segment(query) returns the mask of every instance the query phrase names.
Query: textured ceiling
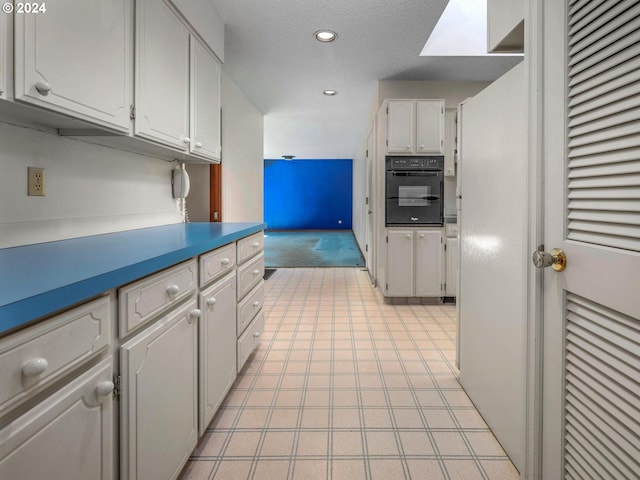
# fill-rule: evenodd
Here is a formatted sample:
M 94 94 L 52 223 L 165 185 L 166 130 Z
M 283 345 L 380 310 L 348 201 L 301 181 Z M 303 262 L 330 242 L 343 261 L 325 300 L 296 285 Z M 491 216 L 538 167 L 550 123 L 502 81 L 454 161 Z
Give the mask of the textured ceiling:
M 445 80 L 490 81 L 496 79 L 519 61 L 508 57 L 419 57 L 420 52 L 446 5 L 448 0 L 212 0 L 226 25 L 224 70 L 265 116 L 265 158 L 279 158 L 287 153 L 300 158 L 353 158 L 369 127 L 367 118 L 375 98 L 378 80 Z M 336 41 L 324 44 L 316 41 L 312 33 L 325 27 L 339 33 Z M 321 93 L 326 89 L 338 90 L 338 96 L 328 97 Z

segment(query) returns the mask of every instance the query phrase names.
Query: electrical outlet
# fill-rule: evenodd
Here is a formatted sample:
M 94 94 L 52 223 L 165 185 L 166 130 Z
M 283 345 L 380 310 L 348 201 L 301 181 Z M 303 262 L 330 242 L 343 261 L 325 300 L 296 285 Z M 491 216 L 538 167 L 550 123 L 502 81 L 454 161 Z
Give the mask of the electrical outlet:
M 32 167 L 28 167 L 28 196 L 45 196 L 45 177 L 44 168 Z

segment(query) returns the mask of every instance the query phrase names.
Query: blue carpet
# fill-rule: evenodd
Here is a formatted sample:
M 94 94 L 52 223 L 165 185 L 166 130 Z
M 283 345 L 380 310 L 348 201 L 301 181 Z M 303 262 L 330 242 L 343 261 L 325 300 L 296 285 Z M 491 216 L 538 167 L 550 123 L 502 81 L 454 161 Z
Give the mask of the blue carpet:
M 352 231 L 347 230 L 327 231 L 265 231 L 265 267 L 345 267 L 364 266 L 364 260 L 357 245 Z

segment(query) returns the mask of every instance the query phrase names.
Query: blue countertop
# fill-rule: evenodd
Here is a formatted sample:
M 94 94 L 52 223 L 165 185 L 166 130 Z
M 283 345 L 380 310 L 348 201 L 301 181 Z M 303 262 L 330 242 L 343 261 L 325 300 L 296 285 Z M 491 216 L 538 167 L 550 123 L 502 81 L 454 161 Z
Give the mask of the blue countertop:
M 140 278 L 262 230 L 267 226 L 262 223 L 182 223 L 17 247 L 0 249 L 0 337 L 33 321 Z

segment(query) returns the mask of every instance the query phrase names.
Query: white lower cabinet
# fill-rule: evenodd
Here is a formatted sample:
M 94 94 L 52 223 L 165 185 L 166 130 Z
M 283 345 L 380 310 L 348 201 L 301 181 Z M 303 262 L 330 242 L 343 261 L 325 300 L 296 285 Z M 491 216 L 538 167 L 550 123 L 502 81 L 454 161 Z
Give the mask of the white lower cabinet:
M 458 238 L 446 238 L 445 243 L 446 248 L 445 261 L 445 296 L 453 297 L 457 296 L 458 272 Z
M 198 441 L 198 412 L 197 403 L 198 373 L 197 352 L 198 320 L 201 314 L 194 298 L 164 317 L 121 346 L 120 353 L 122 384 L 121 419 L 121 480 L 171 480 L 176 479 Z
M 387 230 L 387 278 L 385 287 L 385 296 L 392 297 L 438 297 L 442 295 L 441 282 L 442 244 L 442 236 L 441 229 L 435 230 Z
M 112 361 L 107 358 L 67 384 L 19 417 L 0 428 L 0 479 L 28 480 L 59 479 L 70 480 L 114 480 L 113 453 L 114 443 Z
M 199 303 L 202 316 L 199 325 L 199 366 L 200 370 L 199 379 L 199 431 L 201 436 L 213 417 L 236 377 L 236 275 L 234 271 L 202 292 L 199 297 Z

